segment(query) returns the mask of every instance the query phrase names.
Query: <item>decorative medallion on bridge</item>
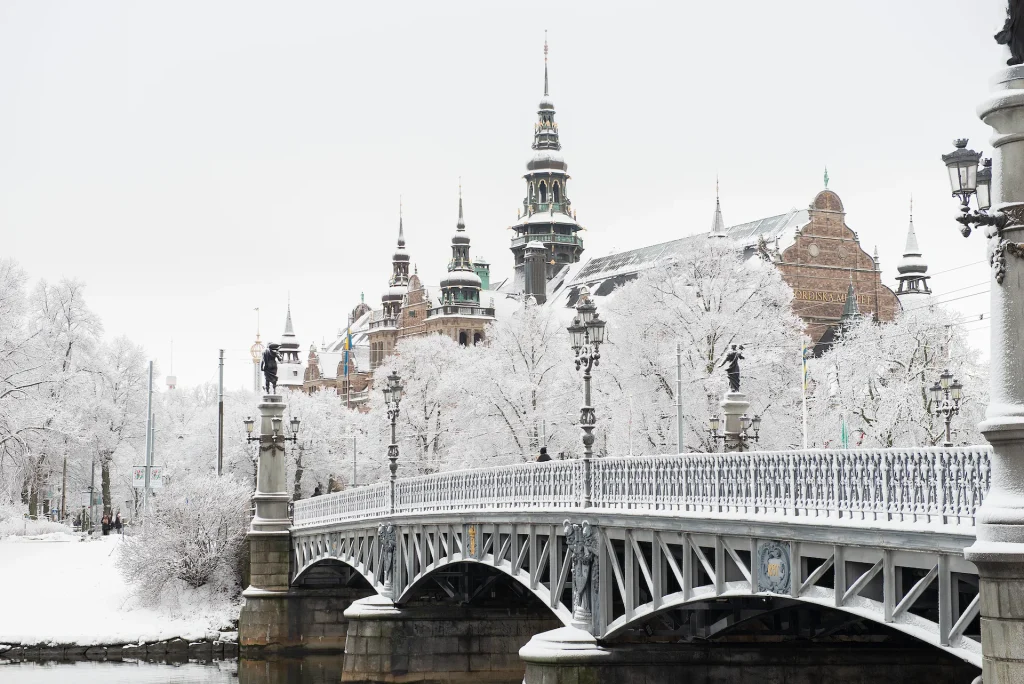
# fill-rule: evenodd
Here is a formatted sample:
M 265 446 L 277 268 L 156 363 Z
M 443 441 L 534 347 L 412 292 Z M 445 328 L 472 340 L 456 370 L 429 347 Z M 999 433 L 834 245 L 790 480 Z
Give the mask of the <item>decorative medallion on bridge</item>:
M 472 558 L 476 558 L 477 542 L 477 530 L 476 525 L 468 525 L 468 538 L 469 556 Z
M 563 526 L 572 576 L 572 626 L 594 633 L 594 623 L 592 606 L 597 605 L 597 592 L 599 567 L 594 564 L 599 547 L 599 537 L 597 529 L 585 521 L 578 525 L 565 519 Z
M 757 544 L 756 570 L 757 576 L 757 593 L 766 592 L 775 594 L 786 595 L 790 593 L 790 574 L 791 570 L 790 557 L 790 542 L 770 540 L 759 540 Z

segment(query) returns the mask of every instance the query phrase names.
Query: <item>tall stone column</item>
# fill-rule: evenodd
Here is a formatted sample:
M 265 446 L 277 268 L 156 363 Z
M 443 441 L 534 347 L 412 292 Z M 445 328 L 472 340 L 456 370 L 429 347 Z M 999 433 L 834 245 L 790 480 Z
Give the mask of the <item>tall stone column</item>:
M 979 568 L 984 684 L 1018 684 L 1024 681 L 1024 345 L 1024 250 L 1024 112 L 1024 66 L 1014 66 L 999 72 L 993 80 L 994 91 L 979 107 L 980 118 L 993 128 L 992 210 L 1003 212 L 1008 219 L 1003 229 L 987 228 L 988 252 L 992 263 L 990 403 L 980 429 L 992 445 L 991 488 L 978 513 L 977 541 L 964 555 Z
M 289 584 L 290 560 L 290 532 L 291 521 L 288 508 L 291 497 L 287 489 L 286 477 L 284 412 L 286 406 L 282 395 L 265 395 L 259 407 L 261 417 L 257 485 L 253 498 L 256 511 L 247 537 L 250 547 L 250 586 L 243 595 L 263 595 L 267 592 L 287 592 Z M 276 419 L 278 436 L 274 437 Z
M 741 451 L 746 448 L 740 438 L 742 427 L 741 422 L 742 416 L 748 413 L 750 405 L 743 392 L 728 392 L 720 403 L 724 418 L 724 451 Z

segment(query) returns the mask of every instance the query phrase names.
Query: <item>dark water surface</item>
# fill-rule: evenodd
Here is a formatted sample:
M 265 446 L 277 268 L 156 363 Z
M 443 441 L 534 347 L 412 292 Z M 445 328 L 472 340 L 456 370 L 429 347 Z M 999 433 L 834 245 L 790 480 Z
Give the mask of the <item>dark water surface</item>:
M 121 662 L 93 662 L 87 661 L 51 663 L 25 662 L 0 665 L 0 684 L 227 684 L 337 684 L 341 679 L 343 655 L 257 661 L 241 659 L 237 661 L 216 661 L 208 664 L 193 662 L 177 664 L 155 663 L 137 661 Z

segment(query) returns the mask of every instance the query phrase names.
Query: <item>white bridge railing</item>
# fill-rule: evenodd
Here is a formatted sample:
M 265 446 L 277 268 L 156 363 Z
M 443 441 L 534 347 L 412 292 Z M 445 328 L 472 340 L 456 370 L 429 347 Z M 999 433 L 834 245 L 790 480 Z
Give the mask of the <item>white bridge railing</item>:
M 698 454 L 592 459 L 588 478 L 583 460 L 554 461 L 439 473 L 396 480 L 392 502 L 389 483 L 379 483 L 294 503 L 294 527 L 299 528 L 398 514 L 504 510 L 581 510 L 588 492 L 592 509 L 664 512 L 724 513 L 750 517 L 787 516 L 895 522 L 946 524 L 973 527 L 975 514 L 990 485 L 989 446 L 945 448 L 907 448 Z

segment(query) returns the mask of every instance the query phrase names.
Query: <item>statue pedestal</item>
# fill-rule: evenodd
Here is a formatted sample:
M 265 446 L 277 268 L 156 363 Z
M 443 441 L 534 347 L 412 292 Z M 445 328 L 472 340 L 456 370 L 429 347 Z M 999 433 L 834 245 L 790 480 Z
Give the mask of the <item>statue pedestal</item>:
M 289 586 L 290 558 L 290 532 L 291 520 L 288 508 L 291 497 L 287 490 L 284 432 L 284 416 L 286 405 L 281 395 L 264 395 L 259 407 L 261 413 L 257 485 L 253 498 L 256 510 L 247 535 L 250 558 L 250 585 L 244 592 L 246 596 L 263 596 L 268 592 L 287 592 Z M 279 438 L 274 437 L 274 418 L 279 419 Z
M 744 448 L 739 436 L 742 428 L 741 421 L 742 416 L 748 413 L 750 405 L 745 395 L 740 392 L 728 392 L 720 403 L 724 418 L 724 451 L 740 451 Z

